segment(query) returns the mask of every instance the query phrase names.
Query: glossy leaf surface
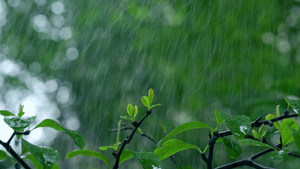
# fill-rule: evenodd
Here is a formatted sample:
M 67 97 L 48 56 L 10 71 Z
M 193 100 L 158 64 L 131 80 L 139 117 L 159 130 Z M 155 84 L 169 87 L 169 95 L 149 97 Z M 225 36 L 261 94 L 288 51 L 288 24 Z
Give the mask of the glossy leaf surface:
M 299 151 L 300 151 L 300 132 L 292 129 L 291 131 L 296 145 Z
M 239 140 L 240 144 L 245 145 L 255 146 L 262 147 L 272 148 L 276 150 L 276 149 L 269 145 L 257 140 L 249 139 L 241 139 Z
M 292 108 L 295 112 L 295 113 L 299 114 L 300 110 L 300 100 L 296 100 L 286 99 L 285 100 L 288 104 L 288 105 L 292 107 Z
M 22 143 L 32 154 L 43 166 L 46 169 L 51 169 L 51 168 L 58 160 L 60 156 L 57 150 L 54 149 L 49 147 L 40 147 L 32 144 L 23 139 L 22 138 Z
M 49 127 L 59 131 L 63 131 L 73 139 L 75 143 L 78 147 L 78 148 L 83 149 L 85 145 L 85 141 L 84 138 L 81 133 L 71 130 L 67 129 L 63 127 L 57 122 L 51 119 L 45 119 L 34 128 L 33 129 L 33 130 L 41 127 Z
M 161 168 L 161 161 L 157 156 L 157 155 L 152 152 L 132 152 L 132 153 L 138 160 L 142 165 L 143 167 L 143 169 L 156 169 Z
M 195 146 L 196 145 L 186 143 L 177 139 L 170 139 L 164 143 L 162 147 L 156 149 L 154 152 L 158 157 L 162 160 L 174 154 L 184 150 L 191 149 L 195 149 L 202 153 L 202 152 L 199 147 Z
M 67 159 L 69 159 L 79 155 L 89 156 L 91 157 L 95 157 L 101 160 L 106 164 L 107 164 L 108 167 L 111 168 L 110 164 L 108 160 L 105 156 L 98 152 L 89 150 L 74 150 L 76 151 L 69 152 L 66 156 Z
M 36 117 L 35 116 L 29 117 L 24 117 L 10 116 L 6 116 L 4 119 L 5 123 L 16 131 L 22 131 L 27 127 L 34 122 Z
M 223 139 L 223 143 L 225 147 L 226 152 L 227 152 L 230 157 L 231 158 L 235 158 L 239 156 L 242 152 L 242 149 L 239 144 L 232 140 L 228 138 L 224 137 L 221 139 Z
M 297 122 L 296 123 L 295 119 L 284 119 L 282 123 L 281 122 L 281 126 L 282 132 L 281 131 L 282 143 L 283 147 L 285 147 L 285 146 L 293 141 L 294 141 L 293 135 L 292 134 L 291 129 L 293 129 L 297 131 L 299 131 L 299 126 Z
M 192 121 L 192 122 L 185 123 L 177 127 L 163 138 L 163 139 L 159 141 L 157 145 L 158 147 L 162 145 L 165 141 L 169 139 L 175 135 L 182 132 L 194 129 L 205 128 L 209 128 L 207 129 L 214 130 L 211 127 L 204 123 L 196 121 Z
M 228 128 L 229 128 L 233 135 L 237 137 L 238 138 L 244 138 L 246 134 L 248 134 L 251 128 L 251 122 L 249 117 L 244 115 L 231 116 L 224 113 L 219 111 L 220 115 L 225 122 Z

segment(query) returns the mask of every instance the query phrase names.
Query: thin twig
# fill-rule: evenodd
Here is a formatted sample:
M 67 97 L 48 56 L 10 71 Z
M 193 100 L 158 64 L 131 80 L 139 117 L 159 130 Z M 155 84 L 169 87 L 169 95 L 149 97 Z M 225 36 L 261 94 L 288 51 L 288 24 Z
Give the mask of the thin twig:
M 269 120 L 265 120 L 260 122 L 261 117 L 259 118 L 253 122 L 252 121 L 251 127 L 259 127 L 263 124 L 271 126 L 273 126 L 273 123 L 278 121 L 281 120 L 294 117 L 298 117 L 298 114 L 294 113 L 295 114 L 290 114 L 290 112 L 289 111 L 285 111 L 283 115 L 280 116 Z
M 147 109 L 145 116 L 138 122 L 136 122 L 136 121 L 132 123 L 134 127 L 135 127 L 130 135 L 125 138 L 119 151 L 120 152 L 114 152 L 113 154 L 116 159 L 115 163 L 113 167 L 113 169 L 118 169 L 119 165 L 119 163 L 120 157 L 126 145 L 129 144 L 137 130 L 141 124 L 144 120 L 146 118 L 150 115 L 151 115 L 151 109 L 149 112 Z

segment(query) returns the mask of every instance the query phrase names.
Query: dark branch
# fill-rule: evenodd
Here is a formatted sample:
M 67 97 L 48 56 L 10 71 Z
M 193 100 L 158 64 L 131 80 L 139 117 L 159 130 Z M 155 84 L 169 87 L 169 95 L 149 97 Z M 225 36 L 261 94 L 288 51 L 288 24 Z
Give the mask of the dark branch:
M 136 122 L 136 121 L 132 123 L 134 127 L 134 128 L 130 135 L 125 138 L 119 151 L 120 152 L 114 152 L 113 154 L 116 159 L 115 163 L 113 167 L 113 169 L 118 169 L 119 165 L 119 163 L 120 157 L 126 145 L 129 144 L 137 130 L 141 124 L 144 120 L 146 118 L 150 115 L 151 115 L 151 109 L 149 112 L 147 109 L 145 116 L 138 122 Z
M 268 152 L 274 150 L 271 148 L 256 154 L 246 159 L 238 161 L 219 167 L 217 168 L 220 169 L 224 169 L 229 168 L 227 167 L 232 168 L 245 165 L 251 166 L 255 168 L 260 168 L 264 169 L 268 168 L 254 162 L 253 160 Z M 231 131 L 227 130 L 229 131 L 225 131 L 218 133 L 219 132 L 214 132 L 210 139 L 208 143 L 209 147 L 209 152 L 208 159 L 203 152 L 201 156 L 203 160 L 207 163 L 207 169 L 212 169 L 212 163 L 214 146 L 218 138 L 227 136 L 232 135 Z M 284 114 L 278 117 L 268 120 L 260 121 L 262 117 L 257 118 L 256 120 L 252 122 L 251 127 L 259 127 L 264 124 L 266 125 L 273 126 L 273 123 L 278 121 L 281 120 L 289 118 L 298 117 L 298 114 L 290 114 L 289 111 L 285 111 Z M 281 147 L 270 145 L 272 144 L 267 143 L 265 139 L 262 141 L 276 149 L 280 149 Z M 251 138 L 249 139 L 259 140 L 255 138 L 247 134 L 245 138 Z M 289 155 L 297 157 L 300 157 L 300 155 L 289 153 Z
M 0 143 L 7 151 L 8 152 L 26 169 L 30 169 L 30 168 L 20 156 L 14 151 L 10 145 L 10 143 L 15 135 L 17 134 L 21 134 L 28 135 L 30 132 L 31 131 L 19 132 L 14 131 L 14 133 L 12 135 L 6 143 L 0 140 Z
M 271 126 L 273 126 L 273 123 L 278 121 L 281 120 L 294 117 L 298 117 L 298 114 L 294 113 L 296 114 L 290 114 L 290 112 L 289 111 L 285 111 L 283 115 L 280 116 L 269 120 L 265 120 L 260 122 L 261 117 L 259 118 L 253 122 L 252 123 L 251 127 L 259 127 L 263 124 Z

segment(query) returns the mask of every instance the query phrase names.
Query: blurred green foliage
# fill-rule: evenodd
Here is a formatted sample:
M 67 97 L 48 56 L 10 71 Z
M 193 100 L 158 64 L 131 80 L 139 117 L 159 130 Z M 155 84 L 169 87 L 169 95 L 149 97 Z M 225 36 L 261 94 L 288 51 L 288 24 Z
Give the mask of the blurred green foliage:
M 121 115 L 126 115 L 126 106 L 130 103 L 138 105 L 140 114 L 144 111 L 139 98 L 151 87 L 156 93 L 156 101 L 163 105 L 155 110 L 142 129 L 157 140 L 161 139 L 164 134 L 159 124 L 163 124 L 168 132 L 184 122 L 195 120 L 213 124 L 215 108 L 231 114 L 249 115 L 253 120 L 274 111 L 274 105 L 283 104 L 282 99 L 291 96 L 300 96 L 300 86 L 299 69 L 300 59 L 296 45 L 281 45 L 282 39 L 292 44 L 292 37 L 298 34 L 299 27 L 286 25 L 286 17 L 291 14 L 291 9 L 298 9 L 299 2 L 276 0 L 257 1 L 253 0 L 246 1 L 240 0 L 236 1 L 162 0 L 143 1 L 137 0 L 92 0 L 88 1 L 72 0 L 63 0 L 65 11 L 61 14 L 65 19 L 62 27 L 52 25 L 50 33 L 37 32 L 33 27 L 33 18 L 38 15 L 44 15 L 51 22 L 54 16 L 51 6 L 55 1 L 48 1 L 41 5 L 41 1 L 23 0 L 16 8 L 5 1 L 7 10 L 7 22 L 2 29 L 1 43 L 9 46 L 11 52 L 7 57 L 23 62 L 29 70 L 31 63 L 40 63 L 41 71 L 32 73 L 45 80 L 54 78 L 61 84 L 66 84 L 72 91 L 72 101 L 66 109 L 75 111 L 81 123 L 80 132 L 84 134 L 88 149 L 95 149 L 101 145 L 109 145 L 114 142 L 115 134 L 109 133 L 108 128 L 116 128 Z M 202 166 L 201 157 L 189 151 L 175 156 L 182 165 Z M 71 161 L 61 161 L 62 168 L 86 167 L 97 168 L 102 163 L 83 159 L 79 162 Z M 204 132 L 199 132 L 199 136 L 186 134 L 178 136 L 200 147 L 206 145 L 200 141 L 208 135 Z M 68 26 L 72 32 L 71 39 L 56 38 L 54 29 L 61 29 Z M 155 146 L 137 137 L 135 151 L 140 148 L 151 149 Z M 66 50 L 72 46 L 79 51 L 78 59 L 67 58 Z M 62 111 L 60 120 L 64 120 L 66 104 L 58 104 Z M 219 166 L 220 161 L 231 161 L 220 153 L 219 160 L 214 163 Z M 279 166 L 279 164 L 268 159 L 266 166 Z M 58 139 L 59 146 L 65 147 L 68 143 Z M 65 153 L 75 147 L 66 147 Z

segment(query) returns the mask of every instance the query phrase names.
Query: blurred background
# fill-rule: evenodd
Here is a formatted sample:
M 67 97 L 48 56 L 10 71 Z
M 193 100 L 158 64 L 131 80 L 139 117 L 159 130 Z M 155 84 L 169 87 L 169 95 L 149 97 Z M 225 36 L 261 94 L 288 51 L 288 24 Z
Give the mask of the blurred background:
M 85 136 L 87 149 L 99 151 L 99 146 L 114 144 L 116 135 L 108 130 L 116 127 L 121 115 L 126 115 L 127 104 L 139 105 L 139 119 L 144 115 L 145 110 L 139 98 L 147 94 L 148 88 L 153 88 L 155 93 L 154 103 L 161 103 L 146 120 L 141 127 L 143 131 L 158 141 L 163 138 L 164 134 L 161 124 L 169 132 L 182 123 L 197 120 L 215 127 L 214 113 L 216 109 L 232 115 L 249 115 L 253 121 L 258 117 L 274 112 L 276 105 L 280 104 L 282 109 L 286 109 L 283 98 L 298 98 L 300 94 L 300 0 L 235 0 L 204 1 L 194 0 L 185 1 L 177 0 L 153 0 L 149 1 L 135 0 L 22 0 L 0 0 L 0 107 L 17 113 L 19 104 L 23 104 L 27 116 L 37 115 L 37 123 L 46 118 L 54 119 L 60 122 L 64 127 L 81 132 Z M 62 168 L 87 169 L 106 168 L 104 163 L 96 159 L 88 157 L 79 157 L 69 160 L 64 159 L 67 152 L 77 149 L 72 140 L 62 133 L 58 133 L 51 129 L 38 129 L 25 139 L 35 144 L 55 147 L 62 155 L 58 165 Z M 194 168 L 203 168 L 205 164 L 196 150 L 188 150 L 176 154 L 175 158 L 180 166 L 190 165 Z M 185 133 L 176 137 L 186 142 L 198 145 L 203 151 L 208 141 L 208 130 L 203 129 Z M 136 151 L 152 151 L 157 147 L 153 143 L 137 134 L 132 142 L 127 148 Z M 300 162 L 291 157 L 285 162 L 274 161 L 267 155 L 256 160 L 267 166 L 281 169 Z M 227 155 L 222 145 L 217 145 L 215 150 L 214 167 L 233 161 Z M 1 140 L 7 140 L 12 132 L 0 118 Z M 244 153 L 236 159 L 241 159 L 261 150 L 261 148 L 243 147 Z M 136 159 L 129 159 L 120 168 L 141 168 Z M 175 168 L 170 159 L 165 159 L 162 168 Z M 0 168 L 13 167 L 10 161 L 0 161 Z M 114 160 L 110 150 L 103 152 L 113 164 Z M 120 136 L 123 141 L 130 131 L 123 131 Z

